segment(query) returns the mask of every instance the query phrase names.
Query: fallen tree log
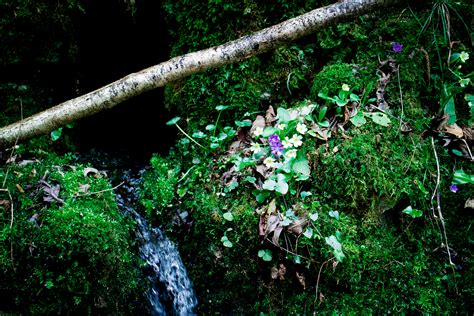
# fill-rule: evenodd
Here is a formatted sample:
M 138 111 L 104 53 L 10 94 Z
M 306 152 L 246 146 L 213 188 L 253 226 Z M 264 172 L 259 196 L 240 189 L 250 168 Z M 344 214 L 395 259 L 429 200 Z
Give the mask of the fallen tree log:
M 60 127 L 77 120 L 111 108 L 120 103 L 137 95 L 191 75 L 228 64 L 235 63 L 255 55 L 266 52 L 311 33 L 328 24 L 333 23 L 372 11 L 378 8 L 401 2 L 403 0 L 344 0 L 332 5 L 313 10 L 307 13 L 222 45 L 176 57 L 159 64 L 129 75 L 94 91 L 67 101 L 23 120 L 4 127 L 0 129 L 0 148 L 10 146 L 17 141 L 22 141 L 48 133 Z

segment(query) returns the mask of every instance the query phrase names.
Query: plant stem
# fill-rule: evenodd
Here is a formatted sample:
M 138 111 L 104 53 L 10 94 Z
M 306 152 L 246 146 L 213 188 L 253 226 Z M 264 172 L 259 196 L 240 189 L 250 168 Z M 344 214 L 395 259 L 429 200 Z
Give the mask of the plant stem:
M 205 147 L 200 144 L 194 139 L 189 135 L 177 124 L 175 124 L 178 129 L 189 139 L 196 144 L 202 148 L 205 149 Z
M 435 148 L 434 139 L 435 138 L 431 137 L 431 141 L 436 161 L 437 167 L 437 177 L 436 186 L 431 199 L 432 200 L 434 199 L 436 194 L 437 207 L 436 205 L 436 207 L 438 214 L 442 227 L 442 233 L 444 238 L 446 249 L 448 254 L 449 260 L 450 265 L 454 266 L 454 263 L 452 261 L 450 250 L 449 248 L 447 236 L 445 224 L 443 215 L 441 211 L 440 200 L 439 186 L 440 182 L 440 169 L 438 156 Z

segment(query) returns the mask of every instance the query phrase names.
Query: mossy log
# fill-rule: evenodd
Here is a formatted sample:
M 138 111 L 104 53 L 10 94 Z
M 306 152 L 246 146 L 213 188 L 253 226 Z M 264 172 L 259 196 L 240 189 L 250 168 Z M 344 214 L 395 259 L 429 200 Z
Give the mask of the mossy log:
M 282 45 L 312 33 L 330 23 L 334 23 L 370 12 L 376 9 L 405 1 L 399 0 L 345 0 L 328 6 L 316 9 L 307 13 L 230 42 L 218 46 L 176 57 L 159 64 L 129 75 L 110 84 L 79 97 L 72 99 L 23 120 L 4 127 L 0 129 L 0 148 L 10 146 L 17 141 L 19 142 L 45 134 L 74 121 L 113 107 L 135 96 L 145 92 L 165 85 L 169 83 L 206 70 L 241 61 L 255 55 L 270 51 Z

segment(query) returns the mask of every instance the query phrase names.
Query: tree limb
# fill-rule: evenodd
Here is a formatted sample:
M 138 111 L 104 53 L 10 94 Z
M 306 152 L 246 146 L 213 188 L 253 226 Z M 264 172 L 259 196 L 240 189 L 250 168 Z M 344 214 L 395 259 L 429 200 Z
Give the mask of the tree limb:
M 403 0 L 348 0 L 314 10 L 289 20 L 227 43 L 207 49 L 176 57 L 159 64 L 129 75 L 110 84 L 82 96 L 70 100 L 18 122 L 7 126 L 0 129 L 0 148 L 10 146 L 17 140 L 22 141 L 45 134 L 74 121 L 113 107 L 137 95 L 191 75 L 228 64 L 239 62 L 252 56 L 272 50 L 285 43 L 290 42 L 314 32 L 325 25 L 365 13 L 370 12 L 377 8 L 401 2 Z

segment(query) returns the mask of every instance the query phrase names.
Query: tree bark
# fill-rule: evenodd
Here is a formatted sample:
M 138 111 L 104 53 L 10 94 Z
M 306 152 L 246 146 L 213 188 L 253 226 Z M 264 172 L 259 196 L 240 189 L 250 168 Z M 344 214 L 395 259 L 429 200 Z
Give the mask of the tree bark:
M 328 24 L 351 18 L 351 17 L 369 12 L 378 8 L 401 2 L 403 0 L 347 0 L 314 10 L 302 15 L 222 45 L 176 57 L 162 63 L 129 75 L 110 84 L 84 95 L 60 104 L 23 120 L 7 126 L 0 129 L 0 148 L 38 136 L 45 134 L 74 121 L 113 107 L 118 104 L 132 97 L 191 75 L 228 64 L 235 63 L 255 55 L 272 50 L 279 46 L 309 34 Z

